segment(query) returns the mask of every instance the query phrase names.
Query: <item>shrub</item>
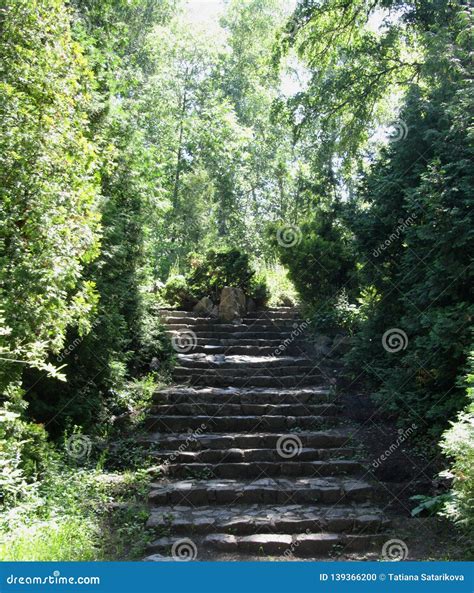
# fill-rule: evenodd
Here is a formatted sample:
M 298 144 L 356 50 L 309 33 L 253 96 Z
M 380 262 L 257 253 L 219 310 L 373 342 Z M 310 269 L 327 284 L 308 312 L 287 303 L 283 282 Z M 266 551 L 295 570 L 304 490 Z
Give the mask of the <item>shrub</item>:
M 0 504 L 7 505 L 14 503 L 28 493 L 30 485 L 36 480 L 43 477 L 47 473 L 48 468 L 55 456 L 54 450 L 47 439 L 47 434 L 42 425 L 27 422 L 22 419 L 20 414 L 0 407 L 0 464 L 2 470 L 0 480 Z
M 159 295 L 166 305 L 173 307 L 184 307 L 185 309 L 194 304 L 199 299 L 196 299 L 191 290 L 186 279 L 183 275 L 174 275 L 169 277 Z
M 180 275 L 174 275 L 169 278 L 160 294 L 160 299 L 170 306 L 189 309 L 203 297 L 210 297 L 216 304 L 219 300 L 221 291 L 226 286 L 232 286 L 241 288 L 247 296 L 253 298 L 258 306 L 264 306 L 269 296 L 264 277 L 258 277 L 251 265 L 249 255 L 237 249 L 227 248 L 225 249 L 211 249 L 203 256 L 193 254 L 189 257 L 191 270 L 186 276 Z
M 249 255 L 235 248 L 217 249 L 210 249 L 203 258 L 192 256 L 191 261 L 192 269 L 187 278 L 190 289 L 197 299 L 208 296 L 216 303 L 219 299 L 220 293 L 225 286 L 232 286 L 241 288 L 247 296 L 252 294 L 252 283 L 256 272 L 251 268 Z
M 349 234 L 338 220 L 335 212 L 318 207 L 316 213 L 293 233 L 292 240 L 285 245 L 285 225 L 274 225 L 269 228 L 270 239 L 277 251 L 281 262 L 289 271 L 289 277 L 303 300 L 310 305 L 323 306 L 327 303 L 332 304 L 342 289 L 352 290 L 354 283 L 356 260 Z
M 452 459 L 452 464 L 450 470 L 442 474 L 453 479 L 452 488 L 452 498 L 445 504 L 444 514 L 461 526 L 472 530 L 474 526 L 474 352 L 472 352 L 470 359 L 471 370 L 467 377 L 467 392 L 470 402 L 464 411 L 460 412 L 456 420 L 451 423 L 451 428 L 444 432 L 441 442 L 441 448 L 448 457 Z

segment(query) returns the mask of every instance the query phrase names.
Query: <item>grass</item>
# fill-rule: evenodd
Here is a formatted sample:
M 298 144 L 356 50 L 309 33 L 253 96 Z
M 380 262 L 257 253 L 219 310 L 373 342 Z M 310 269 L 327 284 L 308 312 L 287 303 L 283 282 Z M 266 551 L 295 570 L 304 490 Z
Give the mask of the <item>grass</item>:
M 55 467 L 49 476 L 34 486 L 18 505 L 4 511 L 0 516 L 0 561 L 80 561 L 103 560 L 133 560 L 143 558 L 150 535 L 145 526 L 148 513 L 145 503 L 149 480 L 147 473 L 141 470 L 109 473 L 97 468 L 72 468 L 67 466 L 62 468 Z
M 5 561 L 86 561 L 99 559 L 98 535 L 93 522 L 76 517 L 69 517 L 65 516 L 57 520 L 53 519 L 21 526 L 6 535 L 5 541 L 0 544 L 0 560 Z

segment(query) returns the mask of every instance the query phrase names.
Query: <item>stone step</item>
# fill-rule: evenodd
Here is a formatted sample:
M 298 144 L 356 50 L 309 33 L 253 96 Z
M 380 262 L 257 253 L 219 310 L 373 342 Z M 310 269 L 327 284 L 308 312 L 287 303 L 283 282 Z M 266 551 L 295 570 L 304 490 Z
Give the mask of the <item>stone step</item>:
M 328 388 L 321 387 L 289 389 L 277 388 L 238 388 L 230 387 L 226 388 L 212 387 L 195 388 L 191 387 L 170 387 L 156 391 L 154 395 L 154 402 L 171 404 L 195 402 L 212 404 L 216 403 L 243 404 L 253 403 L 258 404 L 315 404 L 333 401 L 334 397 Z
M 277 415 L 286 416 L 322 416 L 327 415 L 334 416 L 340 411 L 339 407 L 332 403 L 314 404 L 263 404 L 245 403 L 241 404 L 225 403 L 214 403 L 192 402 L 193 403 L 161 404 L 154 405 L 151 409 L 151 414 L 160 416 L 175 415 L 206 415 L 213 416 L 217 414 L 222 416 L 269 415 L 273 416 Z
M 163 320 L 164 324 L 167 329 L 185 330 L 207 329 L 212 328 L 229 330 L 240 329 L 243 331 L 251 327 L 260 329 L 275 328 L 282 331 L 293 332 L 302 334 L 307 326 L 304 322 L 293 319 L 278 318 L 268 319 L 251 319 L 245 318 L 241 319 L 239 323 L 226 323 L 215 319 L 199 317 L 185 317 L 181 318 L 175 317 L 168 317 Z
M 205 559 L 215 560 L 220 553 L 241 557 L 286 555 L 311 558 L 326 557 L 332 553 L 364 551 L 376 543 L 387 523 L 382 513 L 370 504 L 375 492 L 372 484 L 363 479 L 364 468 L 355 457 L 354 430 L 341 417 L 335 395 L 329 387 L 337 367 L 327 368 L 305 353 L 304 335 L 307 325 L 296 308 L 276 308 L 246 315 L 240 324 L 232 324 L 186 312 L 173 310 L 161 311 L 168 337 L 179 337 L 183 344 L 173 375 L 176 381 L 187 383 L 158 390 L 154 395 L 154 404 L 146 423 L 150 433 L 141 439 L 157 463 L 149 500 L 152 510 L 147 526 L 163 536 L 149 546 L 150 560 L 166 560 L 184 538 Z
M 204 426 L 206 431 L 218 432 L 237 431 L 257 432 L 276 431 L 288 431 L 292 429 L 306 429 L 321 430 L 335 425 L 340 422 L 339 417 L 329 416 L 304 416 L 300 417 L 280 415 L 273 416 L 269 415 L 263 416 L 248 415 L 238 416 L 219 416 L 197 415 L 191 417 L 186 415 L 160 416 L 149 415 L 145 422 L 145 426 L 149 430 L 168 432 L 180 432 L 199 429 Z
M 282 534 L 315 533 L 327 532 L 338 533 L 376 533 L 386 528 L 389 522 L 380 510 L 368 504 L 348 506 L 298 505 L 278 506 L 256 505 L 214 506 L 193 507 L 189 506 L 165 506 L 152 508 L 146 527 L 159 533 L 169 532 L 175 534 L 200 534 L 219 533 L 236 535 L 267 534 L 278 533 Z
M 188 451 L 246 449 L 271 449 L 275 451 L 279 440 L 288 436 L 288 432 L 273 432 L 245 433 L 231 432 L 223 434 L 203 432 L 204 427 L 193 433 L 188 432 L 171 434 L 167 433 L 151 433 L 142 437 L 142 442 L 158 446 L 162 450 Z M 309 448 L 314 449 L 325 448 L 329 449 L 346 447 L 351 445 L 352 437 L 352 431 L 348 428 L 335 428 L 326 430 L 314 431 L 303 431 L 290 435 L 297 437 L 297 442 L 301 442 L 302 449 Z
M 239 345 L 208 345 L 206 340 L 204 345 L 195 344 L 192 348 L 192 352 L 207 355 L 236 355 L 259 356 L 283 356 L 288 354 L 301 355 L 305 354 L 305 349 L 301 343 L 293 343 L 289 345 L 282 350 L 280 341 L 277 341 L 276 346 L 266 346 L 240 345 L 243 340 L 234 341 Z
M 184 324 L 168 323 L 165 325 L 166 331 L 174 331 L 178 333 L 192 331 L 199 335 L 210 332 L 225 334 L 239 332 L 237 333 L 256 332 L 270 334 L 284 335 L 291 338 L 292 326 L 278 326 L 274 324 L 266 324 L 256 325 L 252 323 L 248 324 L 232 324 L 210 323 L 190 324 Z
M 212 463 L 233 462 L 252 462 L 256 461 L 275 462 L 282 462 L 282 457 L 275 443 L 275 448 L 265 448 L 243 449 L 238 448 L 220 449 L 203 449 L 195 451 L 191 450 L 179 451 L 181 450 L 155 450 L 154 453 L 159 460 L 169 463 Z M 334 460 L 348 458 L 354 456 L 354 449 L 350 447 L 328 448 L 307 448 L 299 447 L 300 441 L 288 440 L 288 436 L 291 438 L 295 435 L 282 435 L 282 439 L 286 439 L 286 443 L 293 444 L 297 447 L 297 454 L 291 458 L 300 461 Z
M 248 387 L 250 386 L 257 387 L 283 388 L 312 386 L 320 384 L 323 377 L 321 374 L 306 374 L 300 377 L 298 374 L 285 376 L 255 374 L 244 376 L 236 376 L 235 375 L 224 376 L 218 372 L 210 373 L 203 372 L 196 375 L 174 375 L 175 380 L 180 383 L 185 383 L 190 386 L 229 387 Z
M 342 534 L 326 533 L 307 533 L 294 535 L 277 533 L 267 534 L 262 533 L 243 536 L 220 533 L 216 533 L 200 536 L 194 536 L 192 540 L 178 536 L 160 538 L 151 543 L 148 547 L 149 556 L 144 560 L 148 561 L 185 560 L 194 559 L 215 560 L 218 553 L 230 555 L 235 561 L 235 554 L 240 557 L 257 556 L 263 559 L 281 556 L 290 560 L 294 558 L 312 558 L 316 560 L 332 555 L 337 556 L 347 553 L 368 551 L 381 546 L 387 537 L 381 534 Z M 229 556 L 222 558 L 229 560 Z
M 170 478 L 206 478 L 241 479 L 265 477 L 319 477 L 343 475 L 353 475 L 361 472 L 362 468 L 358 461 L 348 460 L 300 461 L 296 455 L 294 459 L 288 460 L 281 458 L 279 462 L 271 462 L 265 461 L 234 463 L 229 462 L 217 463 L 189 463 L 185 464 L 165 462 L 158 466 L 155 476 L 159 477 L 166 476 Z
M 187 354 L 177 354 L 178 368 L 203 369 L 248 369 L 252 370 L 262 368 L 285 368 L 304 367 L 313 368 L 317 366 L 314 360 L 307 357 L 299 356 L 263 356 L 227 355 L 223 356 L 219 355 Z
M 253 340 L 259 339 L 264 340 L 277 340 L 283 344 L 286 340 L 291 341 L 297 339 L 301 341 L 303 337 L 293 338 L 291 333 L 274 328 L 264 330 L 260 329 L 248 328 L 244 330 L 237 330 L 234 325 L 232 330 L 228 330 L 211 328 L 181 330 L 175 330 L 165 329 L 163 333 L 172 339 L 176 339 L 183 338 L 183 333 L 186 338 L 191 330 L 198 338 L 205 339 L 207 344 L 214 339 L 231 340 L 235 339 L 238 340 L 242 339 Z
M 272 319 L 276 318 L 291 319 L 296 319 L 301 318 L 301 313 L 299 309 L 295 308 L 273 308 L 252 312 L 245 313 L 245 319 Z M 210 319 L 210 316 L 199 315 L 192 311 L 185 311 L 173 309 L 160 309 L 158 313 L 162 319 L 173 318 L 195 318 Z
M 265 478 L 254 480 L 211 479 L 207 480 L 191 479 L 179 481 L 170 481 L 162 480 L 151 485 L 151 491 L 149 495 L 149 503 L 156 505 L 183 504 L 187 505 L 240 504 L 303 504 L 307 503 L 338 504 L 346 504 L 353 501 L 368 502 L 373 494 L 373 486 L 364 480 L 352 478 L 331 477 L 321 478 Z
M 184 379 L 198 377 L 211 377 L 216 376 L 234 378 L 244 378 L 264 376 L 272 376 L 277 377 L 290 375 L 296 378 L 303 377 L 308 374 L 321 376 L 319 369 L 316 365 L 312 364 L 304 365 L 290 365 L 283 363 L 279 366 L 273 364 L 267 367 L 263 362 L 258 365 L 248 366 L 244 364 L 234 363 L 228 363 L 230 366 L 218 365 L 211 366 L 209 362 L 201 366 L 196 362 L 186 363 L 193 366 L 176 366 L 173 371 L 173 376 L 179 379 Z
M 279 349 L 285 354 L 288 348 L 295 346 L 301 349 L 304 345 L 304 340 L 300 338 L 291 339 L 285 343 L 284 343 L 279 339 L 268 338 L 270 339 L 250 338 L 235 338 L 227 339 L 222 337 L 210 338 L 202 338 L 198 336 L 192 340 L 193 345 L 202 347 L 209 346 L 250 346 L 259 348 L 266 347 L 271 348 L 276 350 Z

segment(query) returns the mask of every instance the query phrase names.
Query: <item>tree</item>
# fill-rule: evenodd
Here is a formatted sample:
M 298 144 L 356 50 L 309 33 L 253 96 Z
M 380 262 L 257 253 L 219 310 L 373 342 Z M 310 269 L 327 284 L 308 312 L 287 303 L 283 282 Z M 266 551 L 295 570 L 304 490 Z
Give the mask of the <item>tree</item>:
M 63 345 L 68 328 L 76 325 L 81 334 L 89 328 L 89 315 L 96 302 L 94 283 L 84 277 L 84 267 L 97 256 L 99 235 L 97 149 L 88 136 L 88 109 L 91 103 L 92 75 L 83 52 L 72 36 L 69 13 L 59 0 L 35 1 L 11 0 L 2 10 L 0 105 L 1 131 L 0 147 L 1 179 L 0 222 L 1 226 L 0 261 L 1 299 L 6 328 L 2 333 L 1 387 L 21 382 L 22 370 L 30 366 L 55 373 L 46 360 L 50 351 L 59 352 Z

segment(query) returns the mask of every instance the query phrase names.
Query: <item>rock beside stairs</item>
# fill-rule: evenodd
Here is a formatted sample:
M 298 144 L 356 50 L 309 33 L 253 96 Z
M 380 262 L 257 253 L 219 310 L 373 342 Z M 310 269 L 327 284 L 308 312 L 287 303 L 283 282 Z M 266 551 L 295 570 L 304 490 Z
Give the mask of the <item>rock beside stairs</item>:
M 198 312 L 162 311 L 162 317 L 177 348 L 177 363 L 174 373 L 175 385 L 157 391 L 147 423 L 149 432 L 144 440 L 156 462 L 152 486 L 149 496 L 150 516 L 146 527 L 157 535 L 149 547 L 148 561 L 272 558 L 292 559 L 305 558 L 324 559 L 347 553 L 368 551 L 382 542 L 388 521 L 376 504 L 374 487 L 368 479 L 363 459 L 357 457 L 357 431 L 342 419 L 340 406 L 332 387 L 334 373 L 321 350 L 317 360 L 308 355 L 304 339 L 306 325 L 295 308 L 278 308 L 244 314 L 238 295 L 230 294 L 228 322 L 200 316 Z

